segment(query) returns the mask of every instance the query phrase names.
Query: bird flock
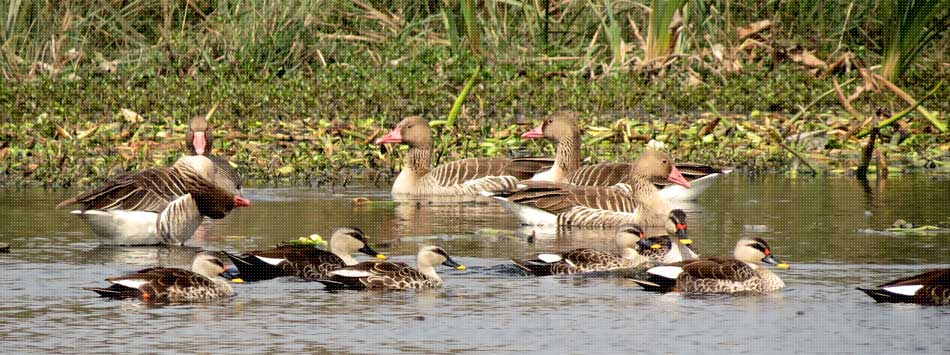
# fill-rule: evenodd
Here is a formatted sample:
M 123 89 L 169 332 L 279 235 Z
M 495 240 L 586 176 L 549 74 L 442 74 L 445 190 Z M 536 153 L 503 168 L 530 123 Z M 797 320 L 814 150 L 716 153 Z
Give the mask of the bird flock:
M 528 275 L 544 276 L 634 270 L 632 280 L 646 291 L 696 293 L 761 294 L 781 291 L 786 284 L 769 266 L 782 270 L 790 266 L 777 258 L 765 239 L 744 236 L 737 241 L 732 256 L 700 256 L 688 234 L 687 213 L 672 207 L 672 202 L 697 199 L 717 178 L 731 170 L 699 164 L 677 163 L 669 153 L 649 148 L 633 161 L 583 165 L 577 112 L 561 111 L 545 117 L 539 126 L 521 135 L 525 139 L 547 139 L 556 145 L 555 157 L 501 158 L 469 158 L 432 166 L 433 138 L 428 121 L 416 116 L 405 118 L 374 143 L 407 145 L 402 169 L 391 186 L 393 196 L 487 196 L 518 217 L 523 225 L 552 227 L 581 226 L 600 228 L 616 240 L 616 251 L 582 248 L 512 259 L 513 265 Z M 393 261 L 373 249 L 360 227 L 339 227 L 332 231 L 327 251 L 308 245 L 280 245 L 272 248 L 224 254 L 235 267 L 231 269 L 211 251 L 197 253 L 190 269 L 154 267 L 106 279 L 110 286 L 83 288 L 111 298 L 133 298 L 157 302 L 195 302 L 234 296 L 233 283 L 260 281 L 280 277 L 292 277 L 321 283 L 328 289 L 401 290 L 440 287 L 445 283 L 435 270 L 441 265 L 465 271 L 443 247 L 427 245 L 418 250 L 415 266 Z M 186 137 L 187 154 L 168 167 L 147 169 L 116 176 L 101 185 L 62 202 L 56 207 L 79 206 L 70 213 L 87 222 L 101 243 L 113 245 L 181 245 L 191 238 L 204 218 L 223 219 L 233 210 L 252 205 L 241 193 L 243 182 L 228 160 L 211 154 L 213 131 L 205 116 L 191 119 Z M 938 305 L 950 305 L 950 269 L 940 269 L 899 279 L 871 288 L 858 288 L 878 302 L 899 302 Z M 664 228 L 666 235 L 648 236 L 645 228 Z M 361 262 L 352 256 L 358 252 L 372 258 Z

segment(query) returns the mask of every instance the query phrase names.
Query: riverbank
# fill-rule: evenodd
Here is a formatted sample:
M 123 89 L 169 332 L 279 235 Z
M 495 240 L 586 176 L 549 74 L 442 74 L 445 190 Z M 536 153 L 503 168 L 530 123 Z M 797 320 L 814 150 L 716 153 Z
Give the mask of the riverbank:
M 219 105 L 211 120 L 216 128 L 215 153 L 229 157 L 243 175 L 261 183 L 343 184 L 355 178 L 380 179 L 398 171 L 398 155 L 384 153 L 371 141 L 406 115 L 423 115 L 431 120 L 444 119 L 471 70 L 417 61 L 379 67 L 331 66 L 314 74 L 283 77 L 200 76 L 195 78 L 111 76 L 70 81 L 54 79 L 4 83 L 0 89 L 0 177 L 6 186 L 87 186 L 124 171 L 171 164 L 182 152 L 187 120 Z M 483 69 L 454 127 L 437 128 L 439 154 L 442 161 L 472 156 L 553 155 L 553 146 L 544 142 L 525 142 L 518 136 L 550 112 L 566 108 L 581 112 L 585 154 L 593 162 L 633 159 L 649 140 L 663 141 L 681 161 L 694 161 L 760 171 L 815 171 L 819 174 L 846 173 L 859 163 L 864 139 L 844 139 L 849 127 L 855 123 L 829 91 L 834 89 L 831 78 L 819 79 L 793 65 L 782 65 L 773 70 L 761 69 L 690 85 L 687 77 L 674 74 L 649 81 L 636 74 L 618 74 L 595 80 L 573 75 L 551 75 L 557 71 L 545 65 L 522 67 L 499 65 Z M 887 158 L 892 171 L 948 171 L 950 136 L 938 133 L 924 118 L 910 115 L 900 127 L 881 130 L 886 142 L 877 145 Z M 923 97 L 935 79 L 905 89 L 916 97 Z M 927 102 L 930 111 L 950 112 L 950 102 L 942 99 Z M 935 68 L 917 76 L 946 79 L 946 69 Z M 944 85 L 935 97 L 950 98 L 950 90 Z

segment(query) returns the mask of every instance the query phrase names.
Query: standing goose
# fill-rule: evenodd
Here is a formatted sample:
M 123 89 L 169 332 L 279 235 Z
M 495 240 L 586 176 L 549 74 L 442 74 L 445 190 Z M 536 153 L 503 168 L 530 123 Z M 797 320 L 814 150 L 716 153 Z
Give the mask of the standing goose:
M 56 208 L 79 204 L 82 209 L 71 211 L 90 224 L 101 243 L 113 245 L 133 245 L 182 244 L 190 238 L 205 216 L 215 219 L 224 218 L 232 209 L 248 206 L 250 201 L 241 197 L 229 180 L 221 178 L 214 163 L 204 156 L 184 156 L 168 168 L 154 168 L 121 175 L 111 179 L 101 186 L 61 202 Z
M 357 260 L 353 258 L 351 254 L 359 252 L 384 260 L 386 256 L 378 253 L 369 246 L 363 231 L 355 227 L 341 227 L 335 229 L 330 237 L 329 252 L 310 246 L 285 245 L 266 250 L 251 251 L 238 255 L 226 254 L 239 270 L 241 279 L 245 281 L 257 281 L 286 276 L 294 276 L 307 280 L 325 279 L 329 277 L 329 272 L 343 267 L 357 264 Z
M 670 213 L 666 222 L 665 227 L 667 234 L 666 236 L 656 236 L 642 239 L 638 244 L 637 252 L 655 262 L 663 264 L 668 264 L 690 259 L 694 259 L 699 256 L 692 247 L 692 240 L 688 237 L 687 232 L 688 226 L 686 220 L 686 215 L 684 211 L 679 209 L 674 209 Z
M 926 305 L 950 305 L 950 269 L 936 269 L 912 276 L 898 279 L 884 284 L 872 289 L 858 288 L 879 303 L 912 303 Z
M 492 196 L 500 201 L 502 205 L 517 215 L 524 225 L 533 225 L 615 226 L 625 224 L 635 224 L 647 227 L 664 225 L 671 210 L 670 203 L 659 197 L 656 187 L 650 181 L 654 179 L 666 179 L 674 183 L 689 186 L 687 182 L 671 162 L 671 158 L 665 153 L 647 150 L 631 166 L 629 184 L 620 184 L 608 187 L 598 186 L 577 186 L 557 183 L 522 181 L 518 190 L 510 191 L 487 192 L 482 195 Z
M 633 280 L 648 291 L 699 293 L 728 293 L 747 292 L 768 293 L 778 291 L 786 286 L 778 276 L 763 266 L 762 263 L 772 264 L 781 269 L 787 269 L 789 265 L 775 259 L 768 244 L 761 238 L 746 237 L 739 240 L 734 251 L 734 258 L 717 257 L 693 259 L 647 269 L 649 276 L 647 280 Z
M 545 138 L 557 144 L 554 167 L 550 170 L 534 176 L 532 180 L 560 182 L 586 186 L 611 186 L 621 183 L 631 184 L 629 173 L 632 163 L 605 163 L 581 167 L 580 132 L 577 123 L 577 112 L 561 111 L 550 115 L 537 127 L 521 136 L 530 139 Z M 689 182 L 689 186 L 684 186 L 664 181 L 653 181 L 659 190 L 661 197 L 669 201 L 683 201 L 694 200 L 714 182 L 720 175 L 730 173 L 732 169 L 724 169 L 693 163 L 677 163 L 675 166 Z
M 97 293 L 101 296 L 120 299 L 129 298 L 139 298 L 147 301 L 164 302 L 182 302 L 205 301 L 226 297 L 234 295 L 234 291 L 227 281 L 216 276 L 227 273 L 227 268 L 218 258 L 207 252 L 197 254 L 193 262 L 191 271 L 177 268 L 157 267 L 148 268 L 126 275 L 106 278 L 112 285 L 107 288 L 82 288 Z
M 186 136 L 186 145 L 191 155 L 202 155 L 207 157 L 214 163 L 217 168 L 217 173 L 223 177 L 229 179 L 239 192 L 242 188 L 242 180 L 240 176 L 237 172 L 231 165 L 228 159 L 211 154 L 211 148 L 213 145 L 213 131 L 205 116 L 195 116 L 189 123 L 189 127 Z
M 330 278 L 323 280 L 316 280 L 326 285 L 327 289 L 364 289 L 397 290 L 429 288 L 441 287 L 443 282 L 434 268 L 440 264 L 464 271 L 466 267 L 455 262 L 444 249 L 436 246 L 426 246 L 421 248 L 417 255 L 417 269 L 403 263 L 373 261 L 360 263 L 330 272 Z
M 637 252 L 636 248 L 639 242 L 645 238 L 645 234 L 639 226 L 633 225 L 624 225 L 619 228 L 616 235 L 616 244 L 621 254 L 612 253 L 588 248 L 581 248 L 561 253 L 539 254 L 536 259 L 530 260 L 512 259 L 516 266 L 533 275 L 542 276 L 608 271 L 638 267 L 651 260 Z
M 517 159 L 497 158 L 469 158 L 444 164 L 433 168 L 431 164 L 433 143 L 431 130 L 427 121 L 420 117 L 414 116 L 403 119 L 390 133 L 376 140 L 375 144 L 405 144 L 409 147 L 402 170 L 394 182 L 392 189 L 392 194 L 407 195 L 450 196 L 465 195 L 476 195 L 482 191 L 503 191 L 513 189 L 518 180 L 530 178 L 536 173 L 548 168 L 551 164 L 549 160 L 528 158 Z

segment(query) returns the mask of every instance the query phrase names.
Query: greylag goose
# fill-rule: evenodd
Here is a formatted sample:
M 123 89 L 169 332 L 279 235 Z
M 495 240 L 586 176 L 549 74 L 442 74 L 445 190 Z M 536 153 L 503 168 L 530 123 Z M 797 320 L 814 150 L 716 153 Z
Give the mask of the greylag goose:
M 926 305 L 950 305 L 950 269 L 935 269 L 916 275 L 898 279 L 881 285 L 876 288 L 858 288 L 879 303 L 912 303 Z
M 456 196 L 465 195 L 476 195 L 483 191 L 501 191 L 513 189 L 518 180 L 527 179 L 551 166 L 551 162 L 546 159 L 523 158 L 519 159 L 495 158 L 470 158 L 447 163 L 433 168 L 431 164 L 433 143 L 431 130 L 427 121 L 421 117 L 413 116 L 404 119 L 386 135 L 376 140 L 375 144 L 404 144 L 409 146 L 403 168 L 393 184 L 392 193 L 400 195 Z
M 168 168 L 154 168 L 121 175 L 109 180 L 103 185 L 61 202 L 57 208 L 78 204 L 82 209 L 71 211 L 89 224 L 102 243 L 114 245 L 133 245 L 182 244 L 190 238 L 205 216 L 216 219 L 224 218 L 232 209 L 248 206 L 250 201 L 242 197 L 228 179 L 221 178 L 214 163 L 204 156 L 184 156 Z
M 191 271 L 177 268 L 155 267 L 145 269 L 126 275 L 106 278 L 112 285 L 106 288 L 99 288 L 91 287 L 82 289 L 97 292 L 100 296 L 120 299 L 127 298 L 136 298 L 156 302 L 183 302 L 206 301 L 235 295 L 233 289 L 226 280 L 216 277 L 227 273 L 227 268 L 218 258 L 208 252 L 201 252 L 194 258 Z
M 666 154 L 658 151 L 648 150 L 631 165 L 629 184 L 618 184 L 610 187 L 596 186 L 578 186 L 557 183 L 524 181 L 520 182 L 517 190 L 486 192 L 482 195 L 490 196 L 501 202 L 503 206 L 517 215 L 524 225 L 534 225 L 615 226 L 625 224 L 635 224 L 647 227 L 665 225 L 669 213 L 672 209 L 667 201 L 659 197 L 656 188 L 650 181 L 654 179 L 665 179 L 678 184 L 689 185 L 673 165 L 670 157 Z
M 369 246 L 363 231 L 355 227 L 342 227 L 334 229 L 329 242 L 329 252 L 310 246 L 284 245 L 272 249 L 246 252 L 241 255 L 226 254 L 231 260 L 240 272 L 240 278 L 246 281 L 257 281 L 286 276 L 294 276 L 307 280 L 325 279 L 329 277 L 329 272 L 343 267 L 357 264 L 357 260 L 350 254 L 358 252 L 384 260 L 386 256 L 378 253 Z
M 530 139 L 545 138 L 557 144 L 554 166 L 548 171 L 534 176 L 532 180 L 559 182 L 588 186 L 611 186 L 621 183 L 631 184 L 629 174 L 631 163 L 605 163 L 581 167 L 580 132 L 577 123 L 577 114 L 569 111 L 561 111 L 550 115 L 537 127 L 521 136 Z M 704 191 L 721 175 L 729 173 L 733 170 L 692 163 L 678 163 L 674 165 L 690 184 L 684 185 L 675 184 L 665 181 L 655 181 L 661 197 L 669 201 L 684 201 L 695 200 Z
M 186 145 L 191 155 L 202 155 L 207 157 L 214 163 L 217 168 L 217 173 L 230 180 L 237 190 L 241 190 L 243 186 L 242 180 L 240 176 L 228 160 L 222 157 L 211 154 L 211 150 L 213 143 L 213 130 L 205 116 L 195 116 L 189 123 L 189 127 L 186 133 Z
M 638 244 L 637 252 L 652 261 L 663 264 L 667 264 L 696 258 L 699 256 L 692 247 L 692 243 L 687 234 L 688 227 L 685 212 L 679 209 L 675 209 L 670 212 L 665 228 L 668 234 L 665 236 L 658 236 L 642 239 Z
M 417 269 L 403 263 L 370 261 L 331 271 L 328 279 L 318 281 L 326 285 L 327 289 L 363 289 L 396 290 L 430 288 L 441 287 L 443 283 L 442 278 L 435 272 L 435 267 L 440 264 L 464 271 L 466 267 L 455 262 L 444 249 L 436 246 L 426 246 L 421 248 L 417 255 Z
M 513 259 L 514 264 L 530 274 L 541 276 L 610 271 L 615 270 L 633 268 L 640 266 L 650 261 L 648 257 L 641 255 L 636 248 L 639 242 L 645 238 L 645 234 L 639 226 L 633 225 L 624 225 L 616 232 L 616 244 L 621 254 L 612 253 L 588 248 L 582 248 L 560 253 L 539 254 L 536 259 L 529 260 Z
M 733 258 L 716 257 L 693 259 L 647 269 L 649 276 L 647 280 L 633 280 L 648 291 L 667 292 L 705 293 L 733 293 L 744 292 L 767 293 L 774 292 L 784 288 L 785 284 L 778 276 L 763 266 L 763 263 L 774 265 L 780 269 L 788 269 L 788 264 L 776 260 L 768 244 L 762 238 L 746 237 L 739 240 L 735 248 Z

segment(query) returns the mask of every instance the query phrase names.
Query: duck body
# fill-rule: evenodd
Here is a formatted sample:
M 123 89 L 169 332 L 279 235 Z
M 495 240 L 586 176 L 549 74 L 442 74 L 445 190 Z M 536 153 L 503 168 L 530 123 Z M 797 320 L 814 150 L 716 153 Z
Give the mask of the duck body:
M 330 239 L 330 252 L 310 246 L 284 245 L 266 250 L 249 251 L 238 255 L 225 253 L 239 270 L 241 278 L 245 281 L 257 281 L 286 276 L 295 276 L 305 280 L 312 281 L 329 278 L 330 272 L 348 266 L 357 264 L 357 260 L 350 255 L 358 251 L 382 260 L 387 258 L 370 248 L 364 234 L 358 227 L 341 227 L 334 230 Z
M 647 280 L 633 280 L 647 290 L 660 292 L 707 293 L 771 293 L 785 288 L 785 283 L 775 274 L 761 265 L 762 262 L 778 265 L 779 268 L 788 268 L 787 264 L 778 262 L 772 255 L 769 246 L 761 238 L 742 238 L 737 245 L 734 257 L 710 257 L 687 260 L 647 269 L 648 276 Z
M 443 283 L 442 279 L 435 271 L 435 266 L 441 264 L 465 271 L 465 267 L 453 261 L 441 247 L 428 246 L 420 249 L 417 255 L 417 267 L 413 268 L 407 264 L 395 262 L 363 262 L 336 270 L 330 272 L 330 277 L 323 280 L 316 280 L 322 283 L 330 290 L 345 289 L 402 290 L 432 288 L 441 287 Z
M 938 269 L 929 271 L 916 275 L 898 279 L 881 285 L 876 288 L 857 288 L 879 303 L 911 303 L 925 305 L 950 305 L 950 269 Z
M 177 268 L 155 267 L 140 270 L 130 274 L 107 278 L 112 285 L 106 288 L 83 288 L 97 293 L 101 296 L 118 299 L 133 298 L 156 302 L 194 302 L 207 301 L 227 297 L 234 295 L 234 289 L 225 280 L 214 276 L 228 271 L 223 264 L 215 257 L 203 253 L 198 255 L 193 263 L 191 271 Z
M 567 252 L 539 254 L 536 259 L 526 260 L 512 259 L 515 265 L 530 274 L 538 276 L 560 275 L 593 272 L 604 272 L 635 268 L 645 264 L 650 260 L 636 252 L 635 248 L 645 236 L 643 231 L 638 225 L 624 225 L 617 230 L 616 239 L 616 244 L 620 252 L 619 254 L 587 248 L 575 249 Z
M 78 204 L 82 208 L 71 212 L 88 223 L 101 243 L 112 245 L 129 245 L 182 244 L 190 238 L 205 217 L 218 219 L 226 216 L 232 209 L 248 206 L 250 202 L 239 195 L 238 191 L 229 182 L 215 177 L 217 173 L 213 163 L 208 158 L 200 156 L 186 156 L 178 160 L 172 167 L 148 169 L 118 176 L 96 188 L 82 193 L 59 204 L 57 208 Z

